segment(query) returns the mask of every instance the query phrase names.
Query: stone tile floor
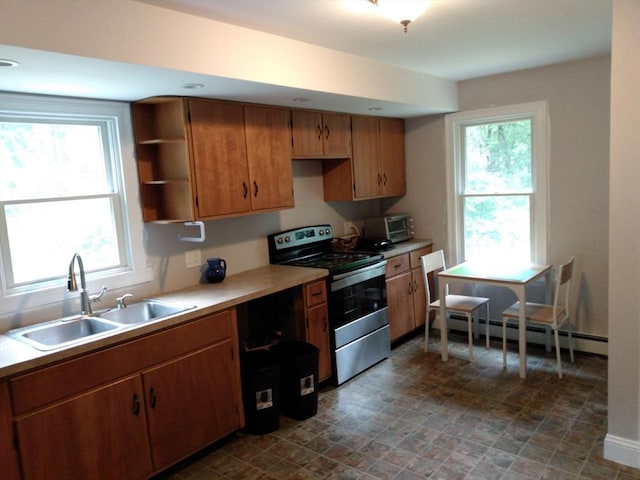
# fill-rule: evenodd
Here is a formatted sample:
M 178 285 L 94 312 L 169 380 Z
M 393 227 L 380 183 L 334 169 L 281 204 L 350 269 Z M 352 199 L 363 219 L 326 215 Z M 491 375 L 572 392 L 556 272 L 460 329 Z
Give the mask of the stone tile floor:
M 518 377 L 517 344 L 510 345 L 508 370 L 503 372 L 501 343 L 492 343 L 492 349 L 483 348 L 481 338 L 474 348 L 474 363 L 469 362 L 465 337 L 451 335 L 449 362 L 440 361 L 438 339 L 431 339 L 429 353 L 422 351 L 422 337 L 417 336 L 394 349 L 391 357 L 339 387 L 324 387 L 318 395 L 318 415 L 304 421 L 296 421 L 282 417 L 278 431 L 260 436 L 240 433 L 167 471 L 161 478 L 174 480 L 219 479 L 252 480 L 309 479 L 407 480 L 430 479 L 574 480 L 591 479 L 614 480 L 640 480 L 640 471 L 602 459 L 603 443 L 607 428 L 607 358 L 578 352 L 574 364 L 568 363 L 568 352 L 563 351 L 564 379 L 557 378 L 555 354 L 533 346 L 529 347 L 527 380 Z

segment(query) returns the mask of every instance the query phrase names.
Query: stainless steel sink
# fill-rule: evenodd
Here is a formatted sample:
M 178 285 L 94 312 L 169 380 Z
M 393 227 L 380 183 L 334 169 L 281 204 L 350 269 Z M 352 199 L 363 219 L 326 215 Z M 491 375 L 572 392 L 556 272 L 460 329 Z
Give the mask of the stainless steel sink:
M 30 345 L 39 350 L 51 350 L 69 346 L 86 341 L 90 336 L 92 340 L 122 327 L 123 326 L 105 319 L 93 317 L 75 316 L 43 323 L 32 326 L 24 327 L 12 330 L 6 333 L 11 337 Z
M 145 300 L 127 305 L 126 308 L 118 308 L 106 311 L 100 314 L 100 318 L 107 319 L 122 325 L 128 325 L 137 324 L 170 316 L 194 308 L 194 306 L 186 306 L 178 305 L 156 300 Z

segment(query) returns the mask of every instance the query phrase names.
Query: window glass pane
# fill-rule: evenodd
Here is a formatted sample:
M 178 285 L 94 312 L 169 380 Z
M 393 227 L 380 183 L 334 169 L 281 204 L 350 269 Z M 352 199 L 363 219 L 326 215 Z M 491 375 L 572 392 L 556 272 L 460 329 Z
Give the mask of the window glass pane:
M 45 202 L 39 203 L 6 205 L 5 210 L 14 279 L 14 284 L 18 285 L 36 280 L 66 277 L 73 252 L 81 253 L 86 272 L 120 265 L 116 228 L 114 223 L 111 197 L 86 200 Z
M 464 146 L 465 164 L 464 189 L 465 194 L 532 192 L 532 174 L 531 119 L 522 120 L 469 126 L 464 127 Z
M 15 200 L 103 194 L 112 193 L 106 163 L 101 124 L 77 124 L 0 121 L 0 200 L 6 201 Z
M 465 197 L 464 202 L 464 259 L 468 261 L 473 260 L 501 259 L 507 262 L 512 261 L 529 262 L 531 258 L 530 225 L 530 201 L 529 196 L 490 197 Z

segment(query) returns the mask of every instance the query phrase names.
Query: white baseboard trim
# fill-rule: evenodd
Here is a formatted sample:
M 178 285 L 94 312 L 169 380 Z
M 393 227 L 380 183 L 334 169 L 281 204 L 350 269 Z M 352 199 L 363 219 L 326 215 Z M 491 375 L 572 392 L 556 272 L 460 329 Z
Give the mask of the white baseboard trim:
M 604 458 L 611 461 L 636 468 L 640 468 L 640 442 L 636 440 L 631 440 L 609 434 L 606 434 L 604 442 Z
M 574 350 L 606 356 L 608 356 L 608 343 L 606 338 L 602 337 L 585 336 L 575 332 L 572 334 Z M 547 335 L 542 331 L 527 329 L 527 342 L 547 346 Z M 466 319 L 459 319 L 455 317 L 451 317 L 448 322 L 449 329 L 463 332 L 467 332 L 467 324 Z M 493 321 L 490 324 L 490 336 L 498 339 L 502 339 L 502 330 L 501 323 Z M 509 327 L 507 330 L 507 340 L 518 341 L 518 332 L 516 327 Z M 560 331 L 560 342 L 561 348 L 568 348 L 568 338 L 565 333 Z M 484 336 L 485 329 L 484 320 L 481 318 L 479 332 L 474 332 Z M 550 351 L 554 344 L 552 335 L 550 338 Z M 433 323 L 432 329 L 438 329 L 437 321 Z

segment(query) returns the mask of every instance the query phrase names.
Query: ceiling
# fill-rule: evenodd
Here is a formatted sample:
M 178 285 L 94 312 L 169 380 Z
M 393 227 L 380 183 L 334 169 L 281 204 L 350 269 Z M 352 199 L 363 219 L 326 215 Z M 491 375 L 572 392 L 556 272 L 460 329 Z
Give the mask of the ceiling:
M 138 0 L 148 3 L 353 54 L 412 70 L 453 80 L 461 80 L 583 58 L 611 52 L 611 0 L 434 0 L 426 13 L 411 24 L 406 35 L 400 25 L 375 14 L 376 7 L 364 0 Z M 355 5 L 363 5 L 366 9 L 354 9 Z
M 434 0 L 427 12 L 409 25 L 408 32 L 404 33 L 401 26 L 376 14 L 376 7 L 365 0 L 134 0 L 139 4 L 145 4 L 218 21 L 353 55 L 385 64 L 399 71 L 411 70 L 418 73 L 455 81 L 585 58 L 610 52 L 612 0 Z M 181 85 L 200 82 L 215 86 L 215 94 L 202 91 L 193 91 L 189 94 L 286 105 L 285 101 L 265 100 L 313 96 L 313 108 L 357 113 L 366 112 L 371 105 L 371 99 L 336 95 L 325 91 L 288 88 L 279 85 L 203 75 L 145 65 L 130 64 L 23 47 L 7 42 L 0 42 L 0 57 L 18 60 L 22 65 L 0 76 L 0 90 L 124 100 L 134 100 L 153 95 L 186 95 Z M 384 105 L 383 114 L 408 117 L 434 112 L 425 106 L 400 103 Z M 355 6 L 366 7 L 364 11 L 354 11 Z M 403 88 L 391 84 L 388 88 Z

